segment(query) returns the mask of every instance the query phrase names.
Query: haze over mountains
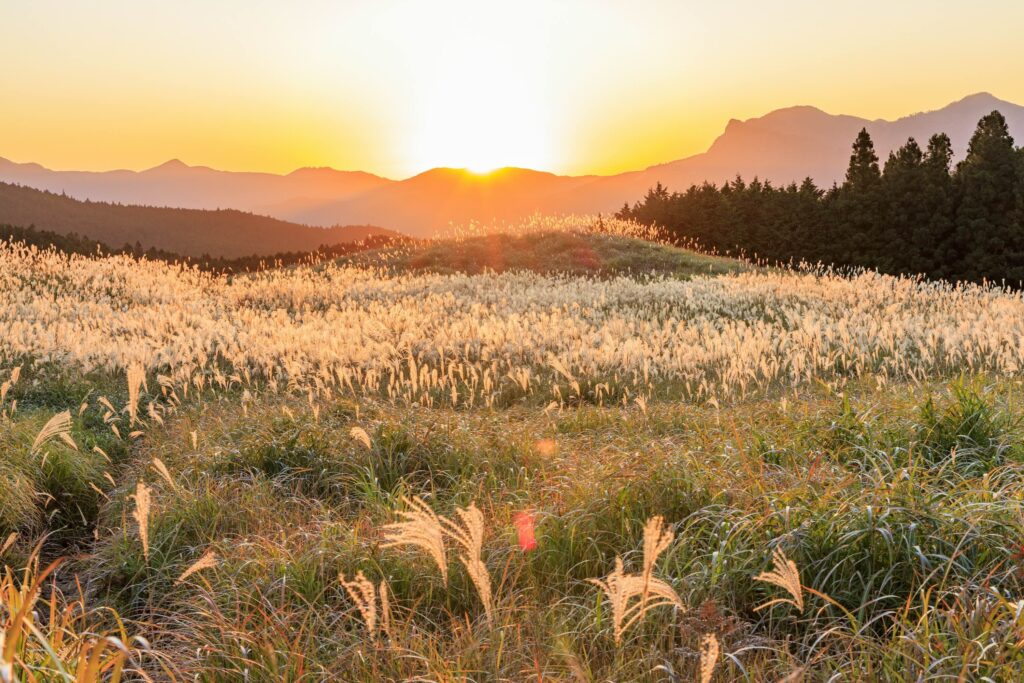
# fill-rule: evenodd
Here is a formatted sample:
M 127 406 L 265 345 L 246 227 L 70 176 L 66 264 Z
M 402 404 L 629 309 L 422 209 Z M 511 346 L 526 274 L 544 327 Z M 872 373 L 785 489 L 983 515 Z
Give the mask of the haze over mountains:
M 221 171 L 172 161 L 145 171 L 76 172 L 48 170 L 36 164 L 19 164 L 0 158 L 0 180 L 68 194 L 78 199 L 199 209 L 232 208 L 308 225 L 374 224 L 418 236 L 432 235 L 452 223 L 515 219 L 534 212 L 609 213 L 636 199 L 657 182 L 679 191 L 694 183 L 723 181 L 739 174 L 785 183 L 810 176 L 823 187 L 842 180 L 854 136 L 866 126 L 882 159 L 912 135 L 923 145 L 934 132 L 949 133 L 958 159 L 962 157 L 979 118 L 995 109 L 1001 110 L 1017 140 L 1024 138 L 1024 107 L 1001 100 L 988 93 L 975 94 L 938 110 L 888 121 L 829 114 L 809 105 L 786 108 L 746 121 L 733 120 L 705 153 L 644 169 L 612 176 L 561 176 L 527 169 L 505 168 L 482 176 L 458 169 L 436 168 L 404 180 L 391 180 L 367 173 L 306 168 L 286 175 Z M 0 203 L 0 222 L 11 222 Z
M 80 200 L 42 190 L 0 182 L 0 224 L 34 228 L 66 235 L 72 233 L 118 248 L 126 244 L 158 249 L 189 257 L 211 256 L 229 258 L 272 255 L 287 252 L 309 252 L 324 246 L 333 246 L 358 241 L 373 236 L 395 234 L 372 226 L 340 226 L 327 229 L 294 224 L 277 219 L 234 210 L 207 210 L 125 205 Z

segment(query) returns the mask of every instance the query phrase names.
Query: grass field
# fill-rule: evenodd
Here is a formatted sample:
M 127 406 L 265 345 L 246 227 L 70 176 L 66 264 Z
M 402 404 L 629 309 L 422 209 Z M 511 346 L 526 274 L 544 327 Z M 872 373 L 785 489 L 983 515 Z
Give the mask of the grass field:
M 1019 680 L 1024 673 L 1024 453 L 1020 373 L 1024 350 L 1024 300 L 1019 293 L 861 275 L 760 270 L 634 239 L 635 225 L 569 222 L 534 225 L 503 235 L 473 235 L 323 264 L 228 278 L 122 257 L 88 259 L 0 246 L 0 322 L 6 331 L 0 349 L 0 545 L 2 549 L 0 680 L 106 680 L 127 679 L 231 681 L 407 680 L 448 681 Z

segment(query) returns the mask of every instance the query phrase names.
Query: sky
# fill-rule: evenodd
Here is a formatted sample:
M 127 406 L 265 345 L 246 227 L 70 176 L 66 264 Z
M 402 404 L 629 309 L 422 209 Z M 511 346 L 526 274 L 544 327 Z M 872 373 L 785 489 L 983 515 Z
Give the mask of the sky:
M 1024 103 L 1024 50 L 1019 46 L 1024 7 L 1022 0 L 879 0 L 841 1 L 685 0 L 347 1 L 177 0 L 173 2 L 128 1 L 3 0 L 0 9 L 0 157 L 62 169 L 144 169 L 176 157 L 191 165 L 284 173 L 305 166 L 328 166 L 401 178 L 441 165 L 482 170 L 510 164 L 568 174 L 608 174 L 645 167 L 704 151 L 732 118 L 745 119 L 798 103 L 870 118 L 891 118 L 940 107 L 974 92 L 988 91 L 1003 99 Z

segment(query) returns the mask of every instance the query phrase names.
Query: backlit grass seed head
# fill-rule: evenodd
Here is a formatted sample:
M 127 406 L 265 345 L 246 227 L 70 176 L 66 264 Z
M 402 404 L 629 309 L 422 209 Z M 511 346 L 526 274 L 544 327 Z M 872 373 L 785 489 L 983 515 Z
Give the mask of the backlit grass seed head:
M 409 545 L 421 548 L 431 556 L 441 571 L 443 580 L 447 586 L 447 553 L 445 537 L 454 542 L 459 549 L 459 560 L 466 570 L 483 605 L 488 622 L 493 622 L 493 597 L 490 577 L 481 556 L 485 526 L 482 512 L 472 503 L 466 508 L 456 508 L 456 520 L 438 515 L 419 497 L 408 498 L 402 497 L 408 509 L 397 513 L 406 520 L 384 526 L 385 542 L 382 547 Z
M 432 558 L 440 570 L 443 582 L 447 585 L 448 572 L 447 559 L 444 541 L 444 528 L 438 515 L 420 498 L 403 496 L 402 500 L 408 509 L 396 511 L 404 521 L 388 524 L 383 528 L 385 541 L 381 547 L 415 546 L 423 550 Z
M 71 437 L 70 432 L 72 425 L 72 421 L 70 411 L 64 411 L 51 417 L 37 435 L 32 445 L 31 450 L 33 454 L 38 453 L 43 446 L 48 442 L 56 438 L 62 440 L 73 449 L 77 450 L 77 446 Z
M 445 517 L 439 517 L 447 535 L 461 547 L 460 559 L 477 591 L 489 622 L 493 623 L 493 603 L 490 577 L 481 556 L 485 526 L 482 512 L 471 502 L 468 508 L 456 508 L 458 523 Z
M 3 555 L 8 549 L 12 547 L 17 540 L 20 535 L 16 532 L 11 532 L 2 544 L 0 544 L 0 555 Z
M 803 591 L 798 568 L 794 562 L 788 559 L 780 547 L 776 547 L 772 553 L 773 567 L 771 571 L 762 573 L 755 577 L 756 580 L 768 583 L 784 589 L 790 597 L 773 599 L 754 608 L 759 611 L 779 603 L 788 603 L 796 607 L 798 611 L 802 612 L 804 608 Z
M 152 463 L 153 468 L 168 485 L 173 490 L 177 492 L 178 488 L 172 476 L 163 461 L 159 457 L 154 457 Z
M 127 370 L 128 401 L 129 423 L 132 427 L 136 422 L 138 417 L 138 406 L 140 391 L 145 380 L 145 372 L 143 366 L 138 363 L 133 363 Z
M 218 563 L 218 559 L 216 553 L 212 550 L 207 552 L 189 567 L 176 579 L 175 583 L 180 584 L 193 575 L 203 570 L 216 567 Z
M 133 512 L 133 517 L 138 525 L 139 536 L 143 547 L 144 558 L 149 561 L 149 519 L 151 507 L 151 495 L 149 487 L 143 482 L 138 482 L 134 496 L 135 504 L 135 509 Z
M 621 644 L 623 636 L 629 628 L 643 619 L 650 610 L 663 606 L 673 606 L 681 609 L 684 605 L 672 587 L 658 578 L 635 574 L 625 573 L 621 557 L 616 557 L 614 570 L 603 579 L 589 579 L 588 581 L 602 589 L 611 607 L 615 642 Z
M 372 640 L 377 640 L 377 592 L 373 583 L 367 579 L 360 570 L 352 581 L 346 580 L 344 573 L 339 573 L 339 580 L 356 606 L 364 623 L 367 632 Z
M 369 450 L 372 449 L 372 442 L 370 436 L 362 427 L 355 426 L 350 429 L 350 436 L 359 442 Z
M 649 519 L 645 525 L 643 536 L 643 575 L 646 581 L 650 579 L 658 558 L 672 543 L 674 536 L 665 525 L 663 517 L 656 516 Z
M 614 634 L 616 643 L 621 644 L 624 633 L 634 624 L 642 620 L 651 609 L 662 606 L 684 607 L 682 601 L 670 585 L 652 575 L 658 557 L 672 544 L 673 536 L 667 529 L 661 516 L 654 516 L 645 523 L 643 542 L 643 568 L 640 574 L 625 573 L 621 557 L 616 558 L 615 569 L 604 579 L 590 579 L 589 581 L 603 590 L 612 608 Z
M 701 642 L 700 659 L 700 679 L 701 683 L 710 683 L 712 679 L 718 661 L 720 648 L 719 642 L 715 634 L 709 633 L 704 635 Z

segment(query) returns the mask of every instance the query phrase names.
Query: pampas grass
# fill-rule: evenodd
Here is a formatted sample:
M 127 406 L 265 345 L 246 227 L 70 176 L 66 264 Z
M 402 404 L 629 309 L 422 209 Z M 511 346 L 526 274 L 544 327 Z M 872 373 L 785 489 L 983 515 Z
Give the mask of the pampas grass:
M 359 442 L 369 450 L 372 449 L 372 442 L 370 437 L 363 427 L 355 426 L 350 429 L 350 436 Z
M 10 548 L 12 547 L 17 540 L 19 536 L 17 532 L 11 532 L 3 543 L 4 544 L 0 544 L 0 556 L 4 553 Z
M 384 527 L 386 541 L 382 548 L 409 545 L 420 548 L 429 554 L 440 569 L 446 586 L 448 575 L 445 537 L 454 541 L 460 548 L 459 560 L 465 568 L 479 596 L 489 623 L 493 622 L 493 599 L 490 577 L 481 556 L 485 525 L 481 511 L 472 503 L 466 508 L 456 508 L 457 521 L 438 515 L 420 497 L 402 498 L 409 509 L 397 512 L 407 521 L 390 524 Z
M 133 363 L 126 371 L 128 391 L 128 401 L 129 425 L 132 426 L 136 423 L 138 415 L 138 403 L 141 389 L 145 381 L 145 372 L 142 365 L 138 363 Z
M 490 577 L 481 558 L 483 539 L 485 531 L 483 515 L 472 501 L 468 508 L 456 508 L 458 523 L 444 517 L 439 518 L 448 536 L 461 546 L 460 560 L 464 566 L 477 591 L 484 608 L 486 617 L 489 623 L 493 623 L 493 603 Z
M 159 457 L 154 457 L 152 463 L 152 467 L 169 486 L 176 492 L 179 490 L 164 462 Z
M 772 553 L 773 567 L 770 572 L 763 572 L 756 576 L 755 580 L 765 582 L 779 587 L 787 591 L 790 597 L 782 597 L 773 599 L 756 607 L 755 610 L 759 611 L 780 603 L 787 603 L 792 605 L 802 612 L 804 608 L 803 591 L 798 568 L 794 562 L 788 559 L 780 547 L 776 547 Z
M 704 634 L 701 642 L 700 659 L 700 683 L 710 683 L 712 679 L 718 661 L 720 646 L 716 635 L 712 633 Z
M 2 414 L 9 416 L 13 411 L 13 406 L 9 413 L 8 410 L 3 404 L 9 391 L 19 380 L 21 371 L 21 365 L 13 369 L 10 374 L 8 380 L 4 381 L 0 386 L 0 407 L 3 411 Z
M 51 417 L 37 435 L 31 447 L 31 453 L 36 454 L 47 443 L 56 438 L 61 440 L 73 449 L 77 450 L 77 446 L 71 436 L 70 432 L 72 425 L 72 421 L 70 411 L 66 410 Z
M 592 583 L 602 589 L 611 607 L 615 642 L 620 645 L 626 631 L 644 618 L 650 610 L 663 606 L 683 607 L 682 600 L 670 585 L 653 576 L 653 569 L 659 555 L 671 544 L 672 536 L 665 528 L 662 517 L 653 517 L 645 523 L 643 569 L 640 574 L 625 573 L 622 557 L 616 557 L 614 570 L 603 579 L 588 579 Z
M 673 535 L 664 524 L 663 516 L 654 516 L 646 522 L 643 534 L 643 567 L 642 574 L 645 584 L 642 600 L 647 600 L 648 584 L 653 576 L 654 566 L 658 558 L 671 544 L 673 540 Z
M 193 575 L 200 571 L 216 567 L 219 562 L 215 551 L 209 550 L 201 557 L 183 572 L 179 576 L 174 583 L 180 584 Z
M 381 547 L 386 548 L 404 546 L 413 546 L 419 548 L 428 554 L 435 563 L 441 574 L 443 582 L 447 586 L 448 574 L 447 556 L 444 541 L 444 528 L 438 515 L 420 498 L 403 496 L 402 500 L 407 509 L 396 512 L 404 521 L 388 524 L 383 529 L 385 542 Z
M 344 573 L 339 574 L 339 581 L 355 604 L 362 619 L 367 632 L 373 642 L 377 642 L 381 632 L 390 640 L 392 636 L 391 629 L 391 613 L 389 593 L 386 581 L 381 581 L 378 589 L 360 570 L 352 580 L 346 580 Z
M 144 482 L 138 482 L 136 488 L 136 493 L 134 494 L 135 506 L 133 517 L 136 521 L 138 525 L 139 536 L 142 544 L 144 557 L 148 563 L 149 557 L 149 520 L 151 505 L 151 493 L 149 488 Z

